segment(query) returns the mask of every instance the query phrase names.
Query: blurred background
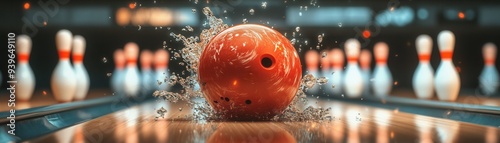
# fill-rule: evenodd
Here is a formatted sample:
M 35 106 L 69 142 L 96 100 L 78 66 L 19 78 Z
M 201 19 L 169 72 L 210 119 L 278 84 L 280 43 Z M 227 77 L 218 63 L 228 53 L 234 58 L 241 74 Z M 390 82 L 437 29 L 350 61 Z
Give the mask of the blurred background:
M 106 1 L 94 0 L 79 1 L 75 0 L 21 0 L 19 1 L 4 1 L 0 6 L 0 32 L 4 35 L 11 32 L 30 35 L 33 41 L 30 64 L 36 76 L 36 90 L 49 90 L 51 74 L 58 61 L 58 57 L 55 45 L 55 33 L 61 29 L 67 29 L 86 38 L 87 46 L 84 62 L 90 76 L 91 90 L 109 88 L 109 80 L 114 68 L 113 51 L 124 46 L 125 42 L 136 42 L 143 49 L 157 50 L 164 47 L 171 52 L 183 48 L 182 43 L 168 35 L 172 32 L 187 35 L 195 35 L 200 33 L 202 29 L 207 28 L 206 18 L 201 11 L 203 7 L 210 7 L 216 16 L 223 19 L 228 25 L 237 25 L 245 22 L 266 25 L 275 29 L 282 33 L 288 38 L 297 40 L 295 46 L 300 53 L 305 71 L 304 54 L 309 49 L 320 51 L 325 49 L 342 48 L 345 41 L 349 38 L 356 38 L 360 40 L 363 49 L 373 50 L 373 45 L 381 40 L 390 46 L 388 65 L 396 82 L 393 89 L 411 89 L 411 79 L 418 63 L 418 58 L 415 47 L 415 38 L 421 34 L 429 34 L 434 39 L 431 63 L 435 70 L 439 64 L 440 58 L 436 42 L 437 34 L 443 30 L 450 30 L 455 33 L 456 41 L 453 59 L 461 78 L 462 90 L 478 88 L 478 77 L 483 67 L 482 46 L 487 42 L 500 43 L 500 1 L 476 0 L 472 1 L 398 0 L 387 1 L 333 0 L 327 1 L 305 0 L 250 1 L 236 0 L 182 0 L 178 1 L 168 0 L 123 1 L 113 0 Z M 1 70 L 4 81 L 7 77 L 7 48 L 0 50 Z M 178 73 L 184 69 L 179 63 L 180 59 L 170 61 L 169 69 Z M 325 35 L 318 50 L 318 34 Z M 195 31 L 182 30 L 190 25 Z M 2 89 L 6 89 L 6 83 L 2 82 Z

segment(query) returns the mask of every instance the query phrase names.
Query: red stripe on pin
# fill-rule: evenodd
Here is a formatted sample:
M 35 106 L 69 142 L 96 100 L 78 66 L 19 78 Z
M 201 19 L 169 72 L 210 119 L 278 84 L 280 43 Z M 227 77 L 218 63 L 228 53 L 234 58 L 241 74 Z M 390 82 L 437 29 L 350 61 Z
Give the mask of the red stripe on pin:
M 428 54 L 422 54 L 420 55 L 419 56 L 419 60 L 422 61 L 430 61 L 430 55 Z
M 364 69 L 370 69 L 370 64 L 368 63 L 360 63 L 361 68 Z
M 28 62 L 29 60 L 29 54 L 19 54 L 18 57 L 19 62 Z
M 357 62 L 358 60 L 358 58 L 356 57 L 349 57 L 346 59 L 350 62 Z
M 452 59 L 453 53 L 452 51 L 443 51 L 439 54 L 441 54 L 441 58 L 444 59 Z
M 83 60 L 83 55 L 73 55 L 73 61 L 76 62 L 82 62 Z
M 494 65 L 495 63 L 495 59 L 485 59 L 484 63 L 485 61 L 485 65 Z
M 60 59 L 69 59 L 70 57 L 70 51 L 59 51 L 59 55 Z
M 120 64 L 115 66 L 117 67 L 116 68 L 118 69 L 122 69 L 126 66 L 121 64 Z
M 386 58 L 378 58 L 380 59 L 376 59 L 376 63 L 379 64 L 386 64 L 387 60 Z
M 130 64 L 136 64 L 137 63 L 137 59 L 127 59 L 127 63 Z
M 156 64 L 155 65 L 156 70 L 157 69 L 161 69 L 166 68 L 166 63 L 158 63 Z

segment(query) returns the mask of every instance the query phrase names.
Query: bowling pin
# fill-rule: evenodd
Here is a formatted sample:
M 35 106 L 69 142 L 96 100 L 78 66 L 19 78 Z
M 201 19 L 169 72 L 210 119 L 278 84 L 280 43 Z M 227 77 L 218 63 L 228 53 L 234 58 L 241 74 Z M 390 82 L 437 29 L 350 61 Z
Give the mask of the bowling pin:
M 51 80 L 51 85 L 52 91 L 56 100 L 60 102 L 69 102 L 74 99 L 77 83 L 75 79 L 75 73 L 73 67 L 72 67 L 69 59 L 70 55 L 72 39 L 72 33 L 68 30 L 63 30 L 57 31 L 56 38 L 56 46 L 58 50 L 59 56 L 59 62 L 53 72 Z
M 320 76 L 318 66 L 320 58 L 318 52 L 314 50 L 310 50 L 306 52 L 305 56 L 306 68 L 308 73 L 313 75 L 315 78 L 319 78 Z M 306 93 L 311 94 L 318 94 L 319 92 L 319 87 L 316 83 L 314 86 L 309 89 L 308 89 Z
M 438 45 L 441 57 L 441 61 L 437 69 L 435 77 L 434 84 L 436 91 L 439 100 L 454 101 L 457 99 L 460 89 L 460 78 L 456 70 L 452 60 L 453 52 L 454 50 L 455 38 L 454 34 L 450 31 L 444 30 L 446 31 L 441 31 L 438 35 Z
M 330 58 L 328 52 L 330 51 L 326 50 L 325 50 L 321 51 L 321 53 L 322 55 L 320 59 L 321 67 L 321 72 L 320 77 L 326 77 L 328 80 L 329 81 L 325 84 L 321 85 L 322 90 L 323 88 L 324 94 L 331 94 L 333 93 L 332 82 L 332 72 L 333 72 L 331 68 L 330 67 Z
M 330 72 L 330 77 L 332 77 L 328 80 L 331 81 L 332 85 L 328 88 L 332 88 L 334 90 L 332 91 L 334 95 L 341 95 L 343 90 L 343 82 L 344 76 L 343 78 L 344 62 L 345 62 L 344 58 L 344 54 L 342 50 L 338 48 L 336 48 L 331 50 L 329 55 L 332 65 L 332 72 Z
M 126 95 L 129 96 L 135 96 L 139 93 L 140 87 L 140 82 L 139 71 L 137 67 L 137 59 L 139 55 L 139 48 L 137 44 L 132 42 L 130 42 L 125 45 L 124 52 L 125 57 L 127 62 L 125 70 L 124 89 Z
M 170 77 L 168 71 L 169 55 L 167 51 L 163 49 L 160 49 L 156 51 L 154 55 L 155 75 L 155 82 L 157 86 L 157 90 L 162 90 L 167 91 L 169 90 L 171 86 L 169 83 L 169 79 Z
M 152 91 L 154 91 L 153 90 L 155 86 L 154 86 L 156 82 L 153 77 L 153 72 L 151 68 L 151 67 L 153 60 L 153 53 L 149 50 L 143 50 L 140 55 L 141 69 L 141 82 L 142 90 L 144 93 L 148 93 Z
M 114 52 L 114 56 L 115 68 L 112 74 L 111 81 L 111 86 L 115 94 L 121 95 L 124 94 L 124 82 L 125 76 L 124 78 L 125 71 L 124 69 L 126 61 L 125 58 L 124 53 L 122 49 L 118 49 Z
M 360 64 L 364 87 L 363 94 L 366 95 L 370 94 L 370 88 L 371 70 L 371 64 L 372 56 L 370 51 L 366 49 L 361 50 L 361 51 L 359 60 Z
M 372 74 L 373 79 L 372 84 L 373 91 L 375 96 L 380 97 L 384 97 L 388 96 L 392 88 L 393 82 L 392 75 L 387 65 L 387 60 L 389 53 L 389 48 L 387 44 L 383 42 L 379 42 L 375 44 L 374 49 L 374 55 L 376 60 L 376 64 L 373 75 Z
M 86 43 L 85 38 L 79 35 L 75 35 L 73 39 L 73 65 L 76 76 L 75 76 L 77 84 L 76 89 L 76 91 L 74 99 L 77 100 L 81 100 L 85 99 L 89 89 L 89 83 L 90 85 L 89 77 L 88 73 L 83 63 L 84 54 L 85 54 Z
M 433 96 L 434 88 L 434 71 L 431 65 L 430 64 L 430 58 L 432 50 L 432 40 L 430 36 L 426 35 L 420 35 L 416 40 L 416 48 L 418 55 L 419 59 L 419 63 L 414 73 L 412 82 L 413 84 L 413 88 L 417 97 L 417 98 L 424 99 L 429 99 Z
M 344 82 L 344 91 L 349 98 L 355 98 L 360 97 L 362 93 L 364 88 L 362 78 L 361 71 L 358 64 L 358 60 L 360 53 L 360 44 L 358 40 L 354 39 L 348 39 L 345 43 L 344 48 L 345 46 L 345 54 L 347 58 L 347 62 L 348 61 L 343 82 Z
M 15 77 L 17 82 L 16 84 L 16 88 L 21 90 L 17 90 L 17 96 L 16 94 L 17 99 L 23 101 L 27 101 L 32 97 L 35 85 L 35 79 L 34 74 L 29 64 L 29 58 L 32 46 L 32 42 L 29 36 L 25 35 L 21 35 L 17 37 L 16 49 L 18 58 L 18 64 L 16 68 Z
M 495 66 L 495 63 L 497 51 L 497 47 L 492 43 L 486 43 L 483 47 L 483 56 L 485 64 L 479 78 L 480 88 L 482 92 L 486 95 L 491 95 L 495 93 L 496 93 L 498 87 L 499 81 L 499 75 L 497 70 Z

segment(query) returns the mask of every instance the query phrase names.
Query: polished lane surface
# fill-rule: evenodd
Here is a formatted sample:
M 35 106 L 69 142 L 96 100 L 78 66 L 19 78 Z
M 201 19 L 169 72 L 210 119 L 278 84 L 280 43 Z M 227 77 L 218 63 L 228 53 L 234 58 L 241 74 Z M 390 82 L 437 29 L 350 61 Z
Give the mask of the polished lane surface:
M 50 90 L 38 90 L 33 93 L 33 94 L 30 100 L 28 101 L 16 101 L 16 106 L 14 107 L 9 107 L 8 104 L 1 104 L 0 107 L 0 112 L 3 112 L 8 111 L 11 109 L 19 110 L 32 108 L 37 107 L 48 106 L 53 105 L 60 104 L 60 102 L 57 102 L 54 97 Z M 112 91 L 108 89 L 93 89 L 95 90 L 90 90 L 88 94 L 85 98 L 84 100 L 85 100 L 100 98 L 114 95 Z M 0 93 L 0 101 L 8 101 L 10 96 L 6 93 L 2 93 L 1 95 Z
M 312 122 L 219 122 L 215 121 L 202 123 L 186 119 L 186 116 L 194 113 L 183 103 L 172 104 L 164 102 L 152 101 L 85 122 L 30 141 L 31 142 L 129 142 L 246 142 L 366 142 L 490 142 L 500 142 L 500 127 L 490 127 L 455 121 L 424 116 L 400 112 L 399 110 L 390 110 L 336 101 L 320 100 L 316 103 L 315 99 L 310 99 L 309 103 L 313 106 L 326 108 L 331 107 L 330 115 L 334 118 L 330 121 Z M 166 118 L 155 121 L 155 111 L 161 107 L 167 109 Z

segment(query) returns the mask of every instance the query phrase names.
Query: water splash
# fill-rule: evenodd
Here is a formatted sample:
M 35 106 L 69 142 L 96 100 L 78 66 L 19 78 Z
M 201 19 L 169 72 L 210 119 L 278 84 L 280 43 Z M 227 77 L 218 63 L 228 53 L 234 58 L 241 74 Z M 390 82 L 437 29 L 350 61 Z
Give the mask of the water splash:
M 267 8 L 267 2 L 262 2 L 261 5 L 262 8 L 265 9 Z
M 181 74 L 172 73 L 170 77 L 163 82 L 158 81 L 159 84 L 169 84 L 172 86 L 177 84 L 181 85 L 183 89 L 180 93 L 158 90 L 153 93 L 154 97 L 170 102 L 175 103 L 183 101 L 193 110 L 193 114 L 188 117 L 195 121 L 219 120 L 222 118 L 217 115 L 212 107 L 206 101 L 198 102 L 190 100 L 194 98 L 204 98 L 202 93 L 198 86 L 198 73 L 199 59 L 203 50 L 210 40 L 218 34 L 229 27 L 222 19 L 215 17 L 211 10 L 207 6 L 202 10 L 208 21 L 208 29 L 203 29 L 199 36 L 191 36 L 187 37 L 183 35 L 172 32 L 169 34 L 177 41 L 182 42 L 185 47 L 174 53 L 173 59 L 182 58 L 182 64 L 186 69 L 181 73 L 191 73 L 191 75 L 184 78 Z M 331 119 L 328 115 L 330 108 L 324 109 L 320 107 L 316 108 L 310 106 L 303 109 L 303 105 L 308 103 L 305 92 L 316 85 L 326 84 L 329 80 L 324 77 L 317 78 L 310 74 L 306 74 L 303 78 L 300 86 L 291 104 L 284 110 L 282 114 L 275 116 L 272 120 L 279 121 L 301 121 L 308 120 L 321 121 Z M 157 111 L 157 118 L 164 117 L 166 111 Z M 296 27 L 295 31 L 300 32 L 300 27 Z

